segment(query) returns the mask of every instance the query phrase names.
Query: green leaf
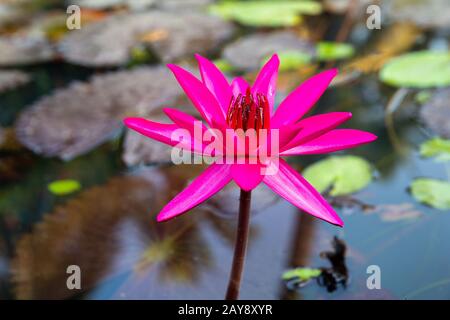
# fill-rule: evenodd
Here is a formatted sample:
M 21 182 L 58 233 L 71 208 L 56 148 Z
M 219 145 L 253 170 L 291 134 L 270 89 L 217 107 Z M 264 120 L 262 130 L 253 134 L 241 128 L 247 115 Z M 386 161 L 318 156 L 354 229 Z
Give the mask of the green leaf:
M 317 15 L 321 13 L 321 7 L 320 3 L 312 1 L 282 1 L 269 1 L 236 1 L 232 2 L 228 1 L 223 1 L 209 7 L 210 12 L 229 20 L 233 20 L 243 25 L 254 26 L 279 27 L 296 25 L 301 21 L 300 14 L 313 15 Z
M 420 148 L 420 152 L 421 156 L 426 157 L 435 157 L 437 162 L 443 162 L 450 161 L 450 140 L 443 139 L 436 137 L 425 142 L 421 144 Z
M 53 194 L 59 196 L 67 195 L 71 193 L 75 192 L 81 189 L 81 185 L 78 181 L 69 179 L 67 180 L 59 180 L 51 182 L 48 186 L 48 190 Z
M 283 51 L 277 53 L 279 57 L 280 61 L 280 66 L 279 70 L 282 72 L 285 71 L 289 71 L 298 69 L 298 68 L 307 64 L 312 60 L 312 56 L 308 53 L 297 51 Z M 264 65 L 272 56 L 267 56 L 262 60 L 264 62 L 260 65 Z
M 317 46 L 317 54 L 318 60 L 323 61 L 329 61 L 334 60 L 345 59 L 350 57 L 354 55 L 354 49 L 352 45 L 344 43 L 330 42 L 320 42 Z
M 310 279 L 315 278 L 321 275 L 322 271 L 320 269 L 308 268 L 294 268 L 296 269 L 291 269 L 283 273 L 282 278 L 284 280 L 288 280 L 297 278 L 301 280 L 303 282 L 309 281 Z
M 417 201 L 428 205 L 438 209 L 445 210 L 450 209 L 450 183 L 446 181 L 439 180 L 428 178 L 418 178 L 413 181 L 410 187 L 410 191 L 413 196 Z
M 399 87 L 425 88 L 434 87 L 441 87 L 450 85 L 450 53 L 447 51 L 442 52 L 438 51 L 419 51 L 400 56 L 389 60 L 383 67 L 380 73 L 380 79 L 387 84 Z
M 331 188 L 330 195 L 335 196 L 347 195 L 359 191 L 368 185 L 372 180 L 372 169 L 370 164 L 365 159 L 355 156 L 348 155 L 346 156 L 332 156 L 317 162 L 309 166 L 304 170 L 303 175 L 318 191 L 322 193 Z
M 218 69 L 225 73 L 229 72 L 233 72 L 235 69 L 227 60 L 223 59 L 218 59 L 213 61 L 215 65 L 216 65 Z

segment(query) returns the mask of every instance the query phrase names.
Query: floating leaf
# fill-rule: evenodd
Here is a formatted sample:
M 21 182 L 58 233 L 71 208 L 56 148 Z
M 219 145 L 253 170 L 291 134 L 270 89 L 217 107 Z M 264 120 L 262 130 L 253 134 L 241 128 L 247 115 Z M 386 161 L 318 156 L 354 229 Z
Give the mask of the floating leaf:
M 15 70 L 0 70 L 0 93 L 1 93 L 10 89 L 13 89 L 17 87 L 25 84 L 29 82 L 30 78 L 27 74 L 21 71 Z
M 304 170 L 303 175 L 321 194 L 331 188 L 330 193 L 331 196 L 337 196 L 350 194 L 359 191 L 368 185 L 372 180 L 372 169 L 370 164 L 362 158 L 348 155 L 350 156 L 332 156 L 317 162 L 309 166 Z
M 142 67 L 136 69 L 109 73 L 92 77 L 91 81 L 83 83 L 77 82 L 66 88 L 56 90 L 53 94 L 43 98 L 21 113 L 15 125 L 18 139 L 27 147 L 37 153 L 49 157 L 59 157 L 64 160 L 68 160 L 85 153 L 111 138 L 123 126 L 122 121 L 124 117 L 141 115 L 145 116 L 156 110 L 160 113 L 163 106 L 172 105 L 176 106 L 185 100 L 179 87 L 168 70 L 163 67 Z
M 34 37 L 30 36 L 26 37 L 21 37 L 17 36 L 15 37 L 0 37 L 0 66 L 13 66 L 26 65 L 51 61 L 55 56 L 55 52 L 52 46 L 46 39 L 39 37 Z
M 446 88 L 444 89 L 440 89 L 433 93 L 429 99 L 420 109 L 420 116 L 425 125 L 440 136 L 444 138 L 450 139 L 450 103 L 449 105 L 450 97 L 450 88 Z
M 260 65 L 264 58 L 278 52 L 295 52 L 298 54 L 302 53 L 311 56 L 315 54 L 315 49 L 312 44 L 298 37 L 297 33 L 290 31 L 275 31 L 277 32 L 263 33 L 258 33 L 243 37 L 225 47 L 223 54 L 223 58 L 231 63 L 235 68 L 248 71 L 259 69 Z
M 317 56 L 318 60 L 325 61 L 329 61 L 349 58 L 354 55 L 354 49 L 352 45 L 347 43 L 327 42 L 320 42 L 317 46 Z
M 446 28 L 450 27 L 450 19 L 448 19 L 450 12 L 450 2 L 447 0 L 435 0 L 431 1 L 427 0 L 391 0 L 384 3 L 385 6 L 384 11 L 389 18 L 396 21 L 407 21 L 412 22 L 419 26 L 427 28 Z
M 223 59 L 219 59 L 214 61 L 213 61 L 216 66 L 224 73 L 230 72 L 234 71 L 234 68 L 227 60 Z
M 279 71 L 287 71 L 296 70 L 305 65 L 311 62 L 312 58 L 310 54 L 304 52 L 298 51 L 300 52 L 294 51 L 282 51 L 278 53 L 280 61 L 280 66 Z M 268 56 L 263 59 L 263 65 L 269 60 L 271 56 Z
M 442 162 L 450 161 L 450 140 L 447 140 L 436 137 L 425 142 L 421 144 L 420 149 L 420 154 L 425 157 L 435 157 L 437 161 Z
M 70 194 L 80 190 L 81 189 L 81 185 L 78 181 L 69 179 L 65 180 L 59 180 L 51 182 L 48 186 L 48 190 L 53 194 L 58 196 L 62 196 Z
M 391 85 L 399 87 L 427 88 L 432 87 L 440 87 L 450 85 L 450 53 L 437 51 L 419 51 L 410 53 L 391 59 L 388 63 L 384 65 L 380 73 L 380 79 L 384 82 Z
M 441 210 L 446 210 L 450 209 L 450 183 L 446 181 L 439 180 L 428 178 L 419 178 L 414 180 L 411 184 L 410 189 L 411 193 L 416 200 L 420 202 Z
M 243 2 L 237 1 L 232 2 L 224 1 L 218 4 L 210 6 L 210 11 L 214 14 L 218 15 L 226 19 L 234 20 L 243 25 L 253 26 L 279 27 L 296 25 L 301 21 L 299 14 L 313 15 L 317 15 L 321 13 L 321 6 L 318 2 L 306 1 L 278 1 L 274 2 L 264 1 L 247 1 Z
M 309 281 L 310 279 L 315 278 L 321 275 L 322 272 L 321 269 L 307 268 L 296 268 L 287 271 L 283 273 L 282 278 L 284 280 L 288 280 L 296 278 L 303 282 Z
M 129 61 L 131 49 L 142 42 L 149 46 L 152 52 L 164 62 L 168 62 L 186 56 L 190 56 L 196 53 L 205 54 L 218 47 L 220 43 L 228 39 L 232 34 L 234 29 L 231 24 L 218 18 L 198 13 L 180 12 L 166 12 L 153 10 L 148 12 L 129 14 L 123 14 L 113 15 L 99 22 L 90 24 L 79 30 L 72 30 L 61 42 L 60 48 L 65 59 L 72 63 L 93 67 L 102 66 L 117 66 L 124 65 Z M 145 40 L 145 36 L 154 31 L 163 32 L 167 35 L 163 37 L 157 37 L 152 41 Z

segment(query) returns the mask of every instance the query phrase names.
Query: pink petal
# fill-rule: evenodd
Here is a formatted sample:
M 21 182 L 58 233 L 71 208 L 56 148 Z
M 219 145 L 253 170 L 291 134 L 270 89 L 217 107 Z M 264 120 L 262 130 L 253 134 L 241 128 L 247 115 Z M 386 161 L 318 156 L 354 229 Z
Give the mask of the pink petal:
M 300 130 L 296 137 L 283 147 L 283 151 L 289 149 L 316 138 L 325 133 L 335 128 L 352 117 L 352 114 L 349 112 L 332 112 L 330 113 L 322 114 L 309 117 L 299 121 L 298 123 Z
M 215 194 L 231 181 L 232 177 L 231 172 L 231 165 L 212 164 L 180 193 L 166 205 L 158 215 L 156 220 L 160 222 L 168 220 L 182 214 L 203 202 Z
M 243 78 L 239 77 L 233 80 L 231 85 L 233 96 L 236 97 L 240 94 L 244 95 L 249 87 L 249 84 Z
M 280 127 L 284 125 L 298 121 L 302 116 L 306 114 L 319 99 L 327 88 L 329 84 L 338 73 L 337 69 L 331 69 L 318 74 L 310 78 L 304 82 L 287 97 L 280 105 L 277 109 L 271 121 L 273 127 Z
M 174 131 L 180 128 L 174 124 L 164 124 L 151 121 L 141 118 L 127 118 L 123 121 L 127 127 L 136 131 L 152 139 L 162 142 L 171 146 L 174 146 L 178 144 L 178 141 L 171 140 L 171 136 Z
M 263 180 L 265 184 L 282 197 L 294 205 L 312 215 L 331 223 L 339 226 L 343 226 L 343 222 L 334 210 L 320 194 L 299 174 L 288 165 L 283 159 L 279 159 L 278 172 L 273 175 L 266 175 Z
M 220 70 L 209 60 L 197 54 L 196 53 L 196 58 L 198 62 L 201 75 L 204 84 L 216 98 L 224 112 L 226 113 L 230 102 L 232 93 L 231 88 L 227 80 Z
M 282 156 L 293 155 L 318 154 L 333 152 L 351 148 L 364 144 L 372 142 L 378 137 L 371 133 L 363 131 L 351 129 L 335 129 L 324 134 L 315 139 L 314 139 L 296 147 L 289 149 L 280 153 Z
M 274 54 L 271 58 L 263 67 L 259 73 L 252 88 L 252 93 L 255 94 L 260 93 L 266 95 L 269 103 L 270 111 L 272 113 L 275 98 L 276 90 L 276 83 L 278 74 L 278 70 L 280 61 L 279 60 L 278 55 Z
M 225 122 L 225 113 L 218 103 L 216 99 L 212 94 L 205 86 L 205 85 L 190 73 L 182 68 L 175 65 L 169 64 L 168 67 L 174 74 L 180 85 L 202 116 L 211 126 L 218 127 L 223 127 Z
M 240 188 L 246 190 L 244 191 L 249 191 L 253 189 L 258 186 L 263 179 L 263 175 L 261 173 L 261 164 L 233 164 L 231 172 L 232 172 L 232 176 L 234 180 Z

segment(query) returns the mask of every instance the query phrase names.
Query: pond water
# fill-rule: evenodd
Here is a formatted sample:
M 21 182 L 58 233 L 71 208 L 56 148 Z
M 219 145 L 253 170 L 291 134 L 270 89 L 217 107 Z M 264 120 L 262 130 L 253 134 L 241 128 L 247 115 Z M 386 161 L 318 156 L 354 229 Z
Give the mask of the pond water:
M 66 162 L 38 157 L 23 150 L 14 155 L 18 160 L 29 159 L 18 180 L 1 185 L 0 261 L 1 298 L 32 297 L 104 299 L 109 298 L 135 298 L 142 299 L 165 298 L 223 298 L 231 261 L 234 236 L 235 218 L 233 214 L 217 214 L 216 210 L 198 209 L 177 220 L 159 224 L 154 223 L 154 216 L 163 203 L 199 171 L 191 168 L 152 167 L 129 171 L 121 162 L 121 141 L 114 141 L 74 160 Z M 357 205 L 349 206 L 345 203 L 338 211 L 345 221 L 345 227 L 341 229 L 310 217 L 283 200 L 275 200 L 252 214 L 251 235 L 241 294 L 242 299 L 340 299 L 391 298 L 395 299 L 448 298 L 450 294 L 449 261 L 448 257 L 450 217 L 447 213 L 415 203 L 407 189 L 412 178 L 423 176 L 441 178 L 446 174 L 443 165 L 420 157 L 416 148 L 427 136 L 410 109 L 405 116 L 401 114 L 394 130 L 407 151 L 396 150 L 391 143 L 383 121 L 383 109 L 387 96 L 393 91 L 376 84 L 376 79 L 369 76 L 345 92 L 333 89 L 325 95 L 315 111 L 322 112 L 332 105 L 351 111 L 355 114 L 349 126 L 374 132 L 380 137 L 375 143 L 345 153 L 363 156 L 373 164 L 377 172 L 375 181 L 352 197 L 365 204 L 390 208 L 366 210 Z M 320 257 L 320 252 L 331 250 L 334 235 L 344 240 L 347 246 L 346 262 L 349 278 L 346 288 L 340 286 L 332 292 L 312 281 L 302 288 L 289 289 L 280 277 L 285 270 L 297 266 L 329 267 L 329 261 Z M 1 104 L 8 107 L 2 111 L 0 122 L 5 126 L 9 126 L 26 103 L 77 77 L 84 80 L 88 72 L 61 63 L 31 70 L 44 79 L 40 83 L 1 96 Z M 47 190 L 48 182 L 67 177 L 80 181 L 86 191 L 81 195 L 56 197 Z M 64 265 L 79 264 L 83 272 L 83 293 L 78 295 L 63 289 L 66 276 Z M 382 290 L 368 290 L 366 285 L 368 265 L 378 265 L 381 270 Z M 410 219 L 395 219 L 395 208 L 406 205 L 406 209 L 398 212 L 414 213 Z M 297 157 L 292 161 L 303 166 L 321 157 Z M 236 197 L 227 198 L 227 208 L 237 205 Z M 382 217 L 390 212 L 392 219 Z
M 201 166 L 148 165 L 128 168 L 122 160 L 124 139 L 121 131 L 111 140 L 69 161 L 43 157 L 23 148 L 0 153 L 1 178 L 0 185 L 0 299 L 224 299 L 233 253 L 238 203 L 238 189 L 233 185 L 223 191 L 208 203 L 175 220 L 157 224 L 155 218 L 161 207 L 201 171 Z M 421 157 L 418 150 L 421 143 L 434 135 L 418 121 L 418 104 L 413 100 L 415 92 L 410 91 L 393 116 L 394 127 L 386 128 L 384 108 L 396 90 L 380 83 L 376 74 L 360 76 L 356 82 L 327 90 L 313 112 L 352 111 L 353 117 L 345 126 L 373 132 L 379 139 L 369 145 L 339 153 L 362 156 L 374 166 L 375 178 L 366 188 L 352 195 L 330 199 L 345 224 L 345 228 L 339 228 L 307 215 L 262 187 L 254 192 L 250 236 L 240 298 L 245 299 L 450 299 L 450 216 L 447 211 L 431 208 L 415 201 L 408 189 L 413 179 L 419 177 L 448 179 L 445 164 Z M 83 81 L 108 70 L 84 68 L 61 62 L 19 68 L 30 74 L 34 80 L 25 86 L 0 94 L 0 127 L 10 128 L 24 109 L 39 99 L 77 80 Z M 346 246 L 345 264 L 348 274 L 347 282 L 331 291 L 314 279 L 302 286 L 291 285 L 281 279 L 285 271 L 297 267 L 330 268 L 332 264 L 320 253 L 333 251 L 333 240 L 337 236 Z M 61 179 L 73 179 L 81 182 L 82 190 L 66 196 L 57 196 L 48 191 L 48 183 Z M 68 265 L 78 265 L 81 269 L 82 290 L 68 290 L 66 285 Z M 369 290 L 366 283 L 369 276 L 367 268 L 376 265 L 381 271 L 381 289 Z M 290 157 L 289 162 L 299 170 L 327 156 Z

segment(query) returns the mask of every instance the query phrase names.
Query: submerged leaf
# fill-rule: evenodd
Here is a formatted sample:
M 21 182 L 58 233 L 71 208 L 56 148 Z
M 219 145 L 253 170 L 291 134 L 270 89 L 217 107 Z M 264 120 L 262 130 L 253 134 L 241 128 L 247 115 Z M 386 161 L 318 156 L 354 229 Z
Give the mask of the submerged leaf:
M 51 182 L 48 186 L 48 190 L 55 195 L 60 196 L 62 196 L 70 194 L 80 190 L 81 189 L 81 185 L 78 181 L 69 179 L 65 180 L 60 180 Z
M 349 58 L 354 55 L 354 49 L 352 45 L 347 43 L 327 42 L 320 42 L 317 46 L 317 56 L 318 60 L 325 61 L 329 61 Z
M 391 85 L 399 87 L 427 88 L 432 87 L 440 87 L 450 85 L 450 53 L 437 51 L 419 51 L 417 52 L 409 53 L 392 59 L 383 67 L 380 73 L 380 79 L 384 82 Z
M 425 142 L 421 144 L 420 149 L 420 154 L 425 157 L 435 157 L 437 161 L 442 162 L 450 161 L 450 140 L 447 140 L 436 137 Z
M 325 192 L 331 188 L 329 194 L 332 196 L 336 196 L 347 195 L 359 191 L 368 185 L 372 180 L 372 169 L 370 164 L 364 159 L 356 156 L 352 156 L 332 156 L 308 166 L 303 173 L 304 177 L 321 193 Z
M 278 52 L 296 52 L 297 55 L 302 54 L 313 56 L 315 53 L 315 49 L 313 45 L 307 41 L 302 39 L 293 31 L 275 31 L 277 32 L 261 33 L 257 33 L 241 38 L 225 47 L 223 54 L 223 58 L 229 62 L 238 69 L 248 71 L 259 69 L 264 58 Z
M 446 210 L 450 209 L 450 183 L 446 181 L 439 180 L 428 178 L 416 178 L 411 184 L 410 189 L 411 193 L 416 200 L 420 202 L 441 210 Z
M 226 19 L 234 20 L 243 25 L 262 27 L 277 27 L 294 26 L 300 22 L 299 14 L 316 15 L 321 14 L 321 6 L 319 2 L 303 0 L 305 1 L 278 1 L 274 2 L 266 1 L 247 1 L 243 2 L 237 1 L 232 2 L 224 1 L 218 4 L 210 6 L 210 11 L 214 14 L 218 15 Z

